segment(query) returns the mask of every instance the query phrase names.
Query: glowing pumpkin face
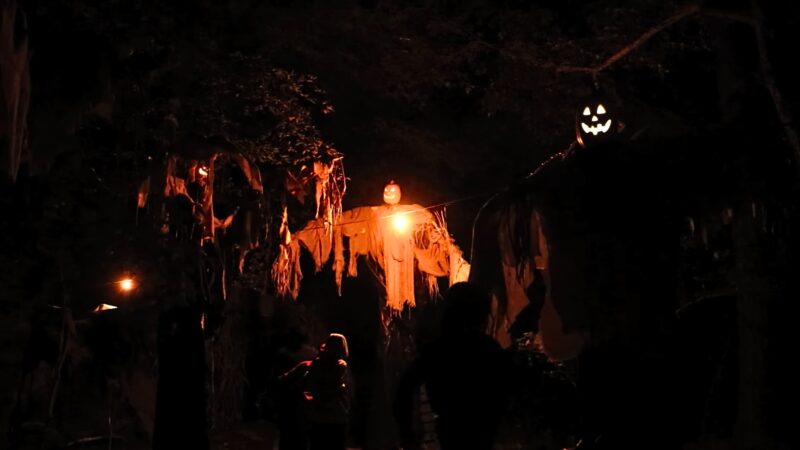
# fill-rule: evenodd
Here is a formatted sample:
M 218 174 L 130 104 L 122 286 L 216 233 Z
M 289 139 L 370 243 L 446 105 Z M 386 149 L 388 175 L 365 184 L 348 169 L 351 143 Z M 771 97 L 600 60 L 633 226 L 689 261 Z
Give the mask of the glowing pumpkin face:
M 593 141 L 599 141 L 612 134 L 615 120 L 607 110 L 608 106 L 605 102 L 591 102 L 580 107 L 576 119 L 576 133 L 578 142 L 581 146 L 586 147 Z
M 390 183 L 386 185 L 383 192 L 383 196 L 384 202 L 390 205 L 394 205 L 398 204 L 401 198 L 401 191 L 400 186 L 395 183 L 394 181 L 390 181 Z

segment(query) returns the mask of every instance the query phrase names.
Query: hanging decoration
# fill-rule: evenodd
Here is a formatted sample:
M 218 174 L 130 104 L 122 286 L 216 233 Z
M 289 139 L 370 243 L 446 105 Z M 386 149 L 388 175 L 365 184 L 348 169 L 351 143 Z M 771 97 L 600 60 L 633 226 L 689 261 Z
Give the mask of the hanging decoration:
M 245 259 L 249 252 L 259 247 L 268 222 L 264 216 L 262 205 L 264 188 L 259 167 L 227 143 L 211 142 L 200 139 L 184 146 L 192 151 L 168 154 L 161 164 L 156 164 L 150 176 L 140 183 L 137 204 L 140 209 L 150 205 L 156 228 L 163 234 L 182 238 L 200 245 L 216 242 L 217 230 L 229 230 L 229 242 L 233 242 L 235 251 L 229 253 L 236 259 L 235 264 L 240 273 L 244 271 Z M 313 188 L 316 201 L 316 216 L 329 231 L 341 214 L 342 200 L 346 187 L 342 157 L 338 156 L 327 162 L 314 162 L 312 166 L 302 166 L 297 177 L 289 170 L 285 170 L 287 191 L 302 201 Z M 233 163 L 239 168 L 247 183 L 246 188 L 257 194 L 235 204 L 232 213 L 223 218 L 217 217 L 214 212 L 214 180 L 217 164 L 222 160 Z M 295 261 L 299 249 L 295 243 L 293 248 L 288 226 L 288 212 L 284 206 L 280 235 L 282 242 L 280 260 Z M 221 296 L 223 300 L 227 297 L 226 262 L 222 264 L 211 278 L 219 278 L 212 283 L 222 287 Z M 182 198 L 186 201 L 168 206 L 162 201 L 167 198 Z M 297 283 L 291 280 L 276 280 L 282 290 Z M 287 274 L 296 273 L 291 267 L 285 267 L 281 272 Z M 154 202 L 150 198 L 154 194 L 159 200 Z
M 146 207 L 151 192 L 157 192 L 166 197 L 182 196 L 187 199 L 192 206 L 193 214 L 202 227 L 201 241 L 213 241 L 216 229 L 226 229 L 232 224 L 235 213 L 221 219 L 214 215 L 213 206 L 213 198 L 215 163 L 219 155 L 215 153 L 209 156 L 196 159 L 185 158 L 175 154 L 167 156 L 165 162 L 156 173 L 143 181 L 140 185 L 137 204 L 139 208 Z M 240 154 L 231 154 L 231 159 L 237 163 L 252 189 L 259 192 L 263 192 L 263 186 L 259 169 Z M 199 192 L 195 195 L 191 195 L 187 187 L 193 184 L 197 186 Z M 169 232 L 167 228 L 162 232 Z
M 342 200 L 346 190 L 346 176 L 344 172 L 343 157 L 339 156 L 327 163 L 320 161 L 314 162 L 312 166 L 304 165 L 295 171 L 291 170 L 286 171 L 285 190 L 303 205 L 310 186 L 313 183 L 316 206 L 315 218 L 324 218 L 327 225 L 334 223 L 342 212 Z
M 386 292 L 386 305 L 393 312 L 401 312 L 405 305 L 412 307 L 416 305 L 414 280 L 415 268 L 425 276 L 429 290 L 436 291 L 436 278 L 448 276 L 450 284 L 467 280 L 469 272 L 469 264 L 464 260 L 462 252 L 447 231 L 443 215 L 433 214 L 420 205 L 385 204 L 387 205 L 359 207 L 343 212 L 339 221 L 329 230 L 324 218 L 313 219 L 302 229 L 290 236 L 286 230 L 287 239 L 282 243 L 282 250 L 273 265 L 273 278 L 279 293 L 297 298 L 302 277 L 299 260 L 299 247 L 303 247 L 311 253 L 317 271 L 321 270 L 333 254 L 333 268 L 339 293 L 345 269 L 348 276 L 357 277 L 357 260 L 359 256 L 366 256 L 380 267 Z M 400 191 L 398 185 L 391 183 L 386 187 L 395 186 L 398 201 Z M 348 256 L 345 261 L 345 244 Z
M 610 139 L 617 132 L 618 120 L 614 112 L 611 108 L 611 103 L 594 95 L 593 99 L 582 102 L 578 108 L 575 122 L 577 142 L 585 148 Z
M 314 178 L 316 206 L 316 219 L 323 218 L 328 227 L 332 226 L 342 214 L 342 200 L 346 191 L 346 177 L 344 172 L 343 157 L 334 158 L 329 164 L 320 161 L 314 162 Z
M 618 113 L 605 102 L 584 102 L 578 109 L 576 128 L 582 150 L 562 152 L 547 160 L 523 182 L 495 196 L 483 205 L 474 223 L 471 281 L 494 293 L 497 303 L 495 336 L 505 347 L 529 333 L 534 334 L 549 358 L 561 360 L 573 359 L 589 348 L 638 339 L 650 319 L 655 323 L 673 314 L 669 310 L 675 299 L 669 288 L 653 290 L 652 286 L 671 286 L 678 238 L 675 213 L 683 209 L 685 200 L 679 192 L 694 192 L 691 188 L 679 190 L 663 188 L 669 184 L 658 172 L 646 170 L 670 145 L 661 146 L 654 141 L 638 142 L 625 134 Z M 700 230 L 698 240 L 705 241 Z
M 202 227 L 202 241 L 213 241 L 216 230 L 229 228 L 234 220 L 235 213 L 221 219 L 214 215 L 213 206 L 215 163 L 221 155 L 225 155 L 237 164 L 252 190 L 263 193 L 263 184 L 259 168 L 240 153 L 212 153 L 214 154 L 189 157 L 172 154 L 167 156 L 164 163 L 149 177 L 140 184 L 137 203 L 139 208 L 145 208 L 151 193 L 158 193 L 166 197 L 182 196 L 188 200 L 192 206 L 194 216 Z M 342 200 L 346 187 L 342 157 L 337 157 L 329 163 L 315 162 L 313 168 L 301 167 L 299 176 L 295 176 L 287 170 L 287 190 L 293 195 L 304 198 L 307 184 L 314 184 L 316 204 L 316 218 L 323 218 L 326 224 L 333 224 L 341 214 Z M 243 263 L 244 253 L 258 246 L 257 232 L 254 222 L 256 218 L 252 211 L 244 211 L 242 220 L 249 221 L 242 227 L 249 231 L 246 245 L 242 246 L 243 252 L 239 262 L 240 270 Z M 198 189 L 194 195 L 190 194 L 188 187 L 194 183 Z

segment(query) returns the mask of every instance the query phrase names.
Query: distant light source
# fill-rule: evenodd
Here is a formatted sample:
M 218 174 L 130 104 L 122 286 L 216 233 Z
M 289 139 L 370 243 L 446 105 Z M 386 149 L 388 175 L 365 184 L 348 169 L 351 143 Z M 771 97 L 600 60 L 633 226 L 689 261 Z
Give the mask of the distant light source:
M 124 292 L 129 292 L 136 288 L 136 284 L 133 278 L 127 277 L 122 279 L 117 283 L 118 285 L 120 290 Z
M 400 214 L 402 215 L 397 215 L 392 218 L 392 225 L 395 230 L 399 233 L 405 233 L 409 225 L 409 221 L 405 214 Z
M 199 166 L 198 169 L 198 173 L 203 177 L 207 177 L 208 175 L 208 170 L 207 168 L 203 166 Z

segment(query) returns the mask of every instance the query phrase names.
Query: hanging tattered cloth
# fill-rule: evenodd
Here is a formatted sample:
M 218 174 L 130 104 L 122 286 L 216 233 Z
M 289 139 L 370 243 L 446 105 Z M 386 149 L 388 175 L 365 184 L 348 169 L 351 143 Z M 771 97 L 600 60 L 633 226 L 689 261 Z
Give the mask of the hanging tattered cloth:
M 411 307 L 415 307 L 414 276 L 414 233 L 424 217 L 425 210 L 414 211 L 414 208 L 419 206 L 396 205 L 379 207 L 380 228 L 382 233 L 383 241 L 383 264 L 386 294 L 386 304 L 392 311 L 401 311 L 407 303 Z
M 194 210 L 194 215 L 202 227 L 202 240 L 214 240 L 216 228 L 226 229 L 233 223 L 234 213 L 223 219 L 215 217 L 213 209 L 213 197 L 216 154 L 204 159 L 194 159 L 182 158 L 176 155 L 168 155 L 162 166 L 156 170 L 155 174 L 142 181 L 139 187 L 137 202 L 139 208 L 145 207 L 149 196 L 152 192 L 159 193 L 166 197 L 183 196 L 191 202 Z M 250 163 L 242 154 L 230 154 L 231 159 L 238 164 L 252 189 L 258 192 L 263 192 L 263 186 L 260 172 L 257 166 Z M 187 183 L 195 183 L 201 188 L 197 199 L 188 194 Z
M 401 311 L 406 305 L 415 306 L 414 271 L 416 267 L 428 277 L 429 287 L 435 289 L 436 277 L 449 276 L 451 283 L 464 280 L 468 276 L 469 264 L 464 260 L 460 249 L 456 246 L 444 227 L 439 225 L 432 214 L 420 205 L 358 207 L 344 212 L 331 231 L 324 218 L 312 220 L 289 241 L 284 244 L 281 252 L 273 267 L 273 274 L 279 293 L 291 295 L 296 298 L 298 292 L 290 287 L 302 277 L 299 266 L 299 255 L 295 250 L 300 244 L 311 252 L 316 270 L 320 270 L 333 252 L 336 281 L 341 295 L 341 282 L 346 264 L 348 276 L 357 276 L 357 257 L 366 256 L 378 264 L 383 272 L 387 306 L 394 311 Z M 345 261 L 345 237 L 348 238 L 348 259 Z

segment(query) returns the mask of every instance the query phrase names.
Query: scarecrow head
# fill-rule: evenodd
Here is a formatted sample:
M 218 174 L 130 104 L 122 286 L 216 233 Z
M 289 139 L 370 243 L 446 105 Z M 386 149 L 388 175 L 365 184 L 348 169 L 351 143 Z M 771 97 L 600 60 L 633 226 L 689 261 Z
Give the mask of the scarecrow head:
M 383 198 L 385 203 L 390 205 L 394 205 L 398 204 L 401 198 L 401 190 L 399 185 L 394 182 L 392 179 L 385 187 L 383 193 Z

